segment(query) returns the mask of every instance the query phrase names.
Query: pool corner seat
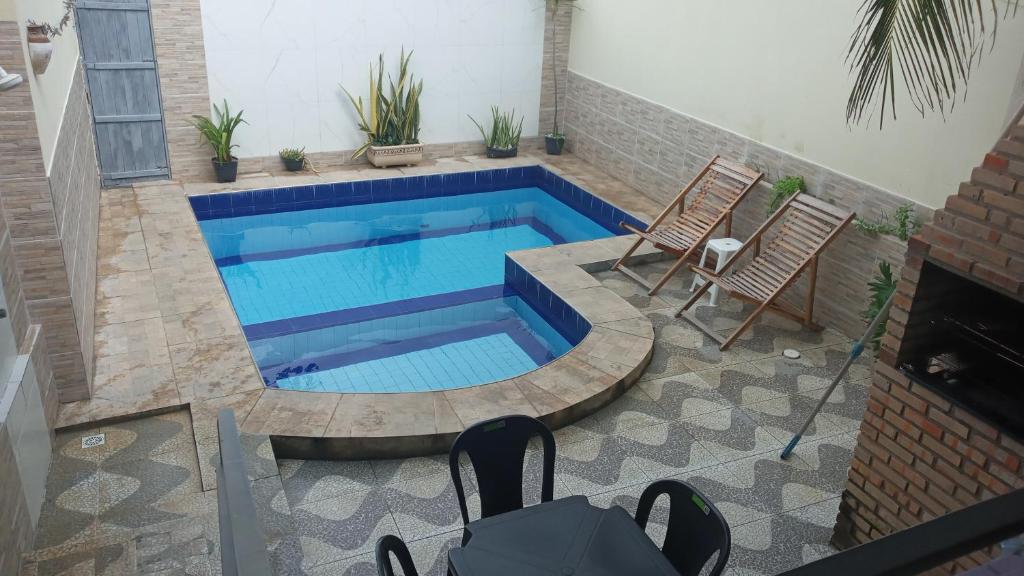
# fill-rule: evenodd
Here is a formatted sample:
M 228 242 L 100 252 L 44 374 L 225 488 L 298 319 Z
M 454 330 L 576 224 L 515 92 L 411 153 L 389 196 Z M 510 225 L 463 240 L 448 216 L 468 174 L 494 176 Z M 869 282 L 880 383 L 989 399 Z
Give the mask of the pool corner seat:
M 732 215 L 735 208 L 763 177 L 763 173 L 715 155 L 648 227 L 644 230 L 625 222 L 618 224 L 624 229 L 638 236 L 637 240 L 610 269 L 619 271 L 646 287 L 651 295 L 656 294 L 668 281 L 708 239 L 717 228 L 724 223 L 726 236 L 731 235 Z M 664 251 L 676 256 L 677 260 L 656 283 L 652 284 L 635 272 L 625 266 L 625 262 L 645 241 Z M 674 210 L 678 212 L 674 219 L 667 220 Z M 686 203 L 687 196 L 692 192 L 692 198 Z

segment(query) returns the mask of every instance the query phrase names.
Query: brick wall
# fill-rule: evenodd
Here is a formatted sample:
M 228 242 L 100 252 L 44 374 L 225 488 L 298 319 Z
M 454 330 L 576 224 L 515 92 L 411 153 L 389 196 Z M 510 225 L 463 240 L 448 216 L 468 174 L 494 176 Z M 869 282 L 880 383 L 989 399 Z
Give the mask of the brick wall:
M 90 397 L 91 392 L 92 330 L 99 195 L 99 179 L 83 75 L 79 67 L 71 85 L 50 173 L 45 170 L 29 82 L 5 92 L 0 104 L 5 120 L 0 125 L 0 191 L 5 228 L 0 257 L 5 263 L 4 279 L 18 343 L 22 344 L 30 324 L 41 324 L 60 399 L 66 402 Z M 0 60 L 10 72 L 30 74 L 25 64 L 17 22 L 0 22 Z
M 887 329 L 876 364 L 869 398 L 832 542 L 841 547 L 852 546 L 919 523 L 991 497 L 1024 487 L 1024 444 L 924 386 L 910 380 L 895 367 L 927 337 L 927 327 L 918 324 L 933 310 L 956 302 L 952 286 L 935 281 L 935 274 L 922 278 L 926 262 L 1016 299 L 1024 301 L 1024 181 L 1024 127 L 1018 114 L 1010 130 L 959 189 L 910 243 Z M 978 566 L 990 557 L 981 550 L 941 568 L 940 572 L 954 572 Z
M 892 213 L 909 200 L 808 161 L 569 71 L 565 126 L 569 148 L 577 155 L 631 185 L 645 195 L 666 205 L 715 153 L 761 170 L 766 174 L 766 182 L 759 185 L 736 211 L 733 236 L 745 240 L 765 219 L 773 182 L 780 177 L 798 175 L 804 178 L 810 193 L 869 219 Z M 860 315 L 867 302 L 867 284 L 876 272 L 880 261 L 888 261 L 897 273 L 904 258 L 905 243 L 893 237 L 865 235 L 852 227 L 847 228 L 820 258 L 815 313 L 818 322 L 857 339 L 866 327 Z M 802 278 L 786 296 L 802 306 L 807 281 Z M 929 208 L 916 204 L 917 214 L 926 221 L 932 215 Z

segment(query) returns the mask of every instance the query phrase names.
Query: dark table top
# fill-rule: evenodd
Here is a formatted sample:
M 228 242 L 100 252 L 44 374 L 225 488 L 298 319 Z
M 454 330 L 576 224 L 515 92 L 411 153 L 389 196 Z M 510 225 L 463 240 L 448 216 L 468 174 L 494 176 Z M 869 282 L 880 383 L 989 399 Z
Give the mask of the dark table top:
M 672 566 L 653 542 L 626 511 L 617 506 L 607 509 L 593 507 L 584 496 L 574 496 L 471 522 L 466 528 L 470 538 L 465 547 L 449 550 L 449 567 L 455 576 L 619 576 L 679 576 Z

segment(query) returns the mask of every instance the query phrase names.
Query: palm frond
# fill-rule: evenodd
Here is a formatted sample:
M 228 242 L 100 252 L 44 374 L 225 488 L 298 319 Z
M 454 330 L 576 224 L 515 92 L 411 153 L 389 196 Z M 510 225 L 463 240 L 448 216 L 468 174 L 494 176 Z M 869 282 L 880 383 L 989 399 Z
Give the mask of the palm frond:
M 954 107 L 958 95 L 964 92 L 971 73 L 987 50 L 991 49 L 995 38 L 999 19 L 1015 15 L 1021 0 L 864 0 L 859 11 L 860 21 L 853 33 L 847 54 L 847 62 L 855 78 L 848 100 L 846 112 L 847 122 L 852 124 L 867 120 L 877 113 L 880 128 L 887 115 L 896 118 L 897 77 L 905 85 L 911 104 L 923 115 L 930 110 L 944 115 Z M 1001 12 L 999 3 L 1005 3 L 1006 7 Z

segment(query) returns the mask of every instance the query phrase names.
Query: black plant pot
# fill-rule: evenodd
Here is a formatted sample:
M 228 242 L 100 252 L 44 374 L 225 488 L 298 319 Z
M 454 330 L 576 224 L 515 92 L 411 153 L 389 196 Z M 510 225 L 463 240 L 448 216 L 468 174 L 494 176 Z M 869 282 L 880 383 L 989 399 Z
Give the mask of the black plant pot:
M 549 135 L 545 135 L 545 146 L 547 154 L 552 155 L 561 155 L 565 141 L 564 137 L 557 137 Z
M 510 148 L 501 148 L 487 147 L 486 152 L 486 156 L 489 158 L 509 158 L 516 157 L 518 153 L 518 147 L 516 146 Z
M 212 159 L 213 165 L 216 175 L 216 181 L 219 183 L 224 183 L 233 182 L 237 179 L 238 159 L 233 156 L 229 162 L 220 162 L 214 157 Z
M 285 165 L 287 171 L 291 172 L 295 172 L 302 171 L 305 165 L 305 159 L 294 159 L 282 158 Z

